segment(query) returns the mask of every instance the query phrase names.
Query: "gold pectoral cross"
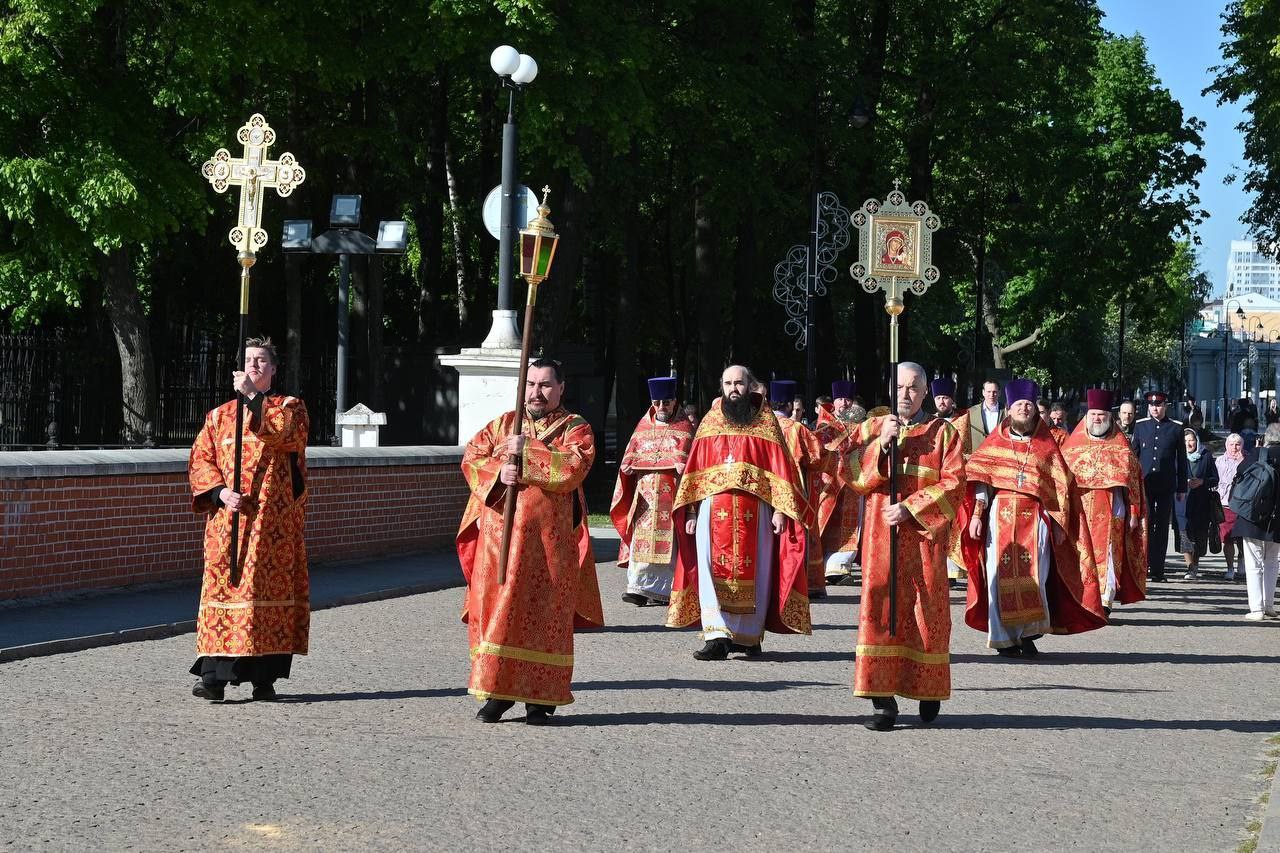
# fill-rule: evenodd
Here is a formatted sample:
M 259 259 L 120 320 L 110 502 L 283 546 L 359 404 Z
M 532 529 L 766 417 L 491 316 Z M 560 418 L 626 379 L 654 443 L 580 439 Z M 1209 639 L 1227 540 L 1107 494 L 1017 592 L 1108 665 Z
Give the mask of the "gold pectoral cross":
M 275 133 L 261 114 L 255 114 L 238 130 L 237 139 L 244 147 L 243 157 L 232 157 L 227 149 L 219 148 L 200 170 L 218 193 L 225 192 L 230 185 L 241 187 L 239 209 L 236 224 L 229 233 L 229 240 L 239 252 L 252 255 L 268 241 L 267 233 L 261 227 L 263 194 L 267 188 L 274 188 L 280 197 L 286 197 L 305 180 L 305 171 L 290 152 L 283 153 L 278 160 L 267 159 L 267 151 L 276 139 Z

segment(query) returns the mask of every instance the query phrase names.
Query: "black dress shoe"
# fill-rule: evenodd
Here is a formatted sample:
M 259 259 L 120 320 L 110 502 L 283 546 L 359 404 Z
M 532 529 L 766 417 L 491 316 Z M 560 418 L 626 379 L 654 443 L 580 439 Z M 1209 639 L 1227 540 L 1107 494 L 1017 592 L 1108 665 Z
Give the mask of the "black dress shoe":
M 752 645 L 744 645 L 736 643 L 731 643 L 729 650 L 732 653 L 742 653 L 748 658 L 759 658 L 762 654 L 762 647 L 760 643 Z
M 864 722 L 864 728 L 875 731 L 889 731 L 894 727 L 898 710 L 896 699 L 892 697 L 873 697 L 872 702 L 876 712 L 871 719 Z
M 192 690 L 192 694 L 197 697 L 212 701 L 221 701 L 224 699 L 225 691 L 224 685 L 218 684 L 207 684 L 202 681 L 196 683 Z
M 652 597 L 647 597 L 647 606 L 654 606 L 669 607 L 669 599 L 664 599 Z
M 1021 657 L 1022 653 L 1022 648 L 1015 646 L 1011 647 L 1001 648 L 996 649 L 997 654 L 1003 657 L 1011 658 L 1016 657 Z
M 920 703 L 919 714 L 921 721 L 925 723 L 931 723 L 937 718 L 940 712 L 941 702 L 937 700 L 922 700 Z
M 1023 656 L 1030 657 L 1034 657 L 1038 655 L 1038 650 L 1034 642 L 1033 638 L 1023 638 L 1021 641 L 1021 652 Z
M 711 661 L 726 660 L 731 647 L 731 642 L 726 638 L 714 638 L 716 639 L 707 640 L 703 648 L 693 653 L 697 660 Z
M 278 697 L 273 685 L 269 684 L 264 684 L 254 685 L 252 692 L 252 699 L 256 701 L 275 701 Z
M 640 607 L 644 607 L 649 603 L 649 599 L 643 595 L 628 592 L 623 594 L 621 597 L 624 602 Z
M 1103 609 L 1105 615 L 1109 618 L 1112 612 L 1112 607 L 1104 605 Z
M 549 724 L 551 715 L 554 713 L 555 707 L 548 705 L 526 703 L 526 717 L 525 721 L 527 725 L 535 725 L 540 726 Z
M 486 723 L 495 723 L 499 722 L 503 714 L 514 706 L 514 701 L 507 700 L 489 699 L 481 708 L 477 713 L 475 718 L 480 721 Z

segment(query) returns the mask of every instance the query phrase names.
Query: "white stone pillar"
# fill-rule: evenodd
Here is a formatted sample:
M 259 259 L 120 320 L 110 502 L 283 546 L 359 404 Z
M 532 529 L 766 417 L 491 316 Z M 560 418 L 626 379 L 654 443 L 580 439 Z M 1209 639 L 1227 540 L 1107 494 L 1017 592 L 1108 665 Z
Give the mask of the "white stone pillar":
M 458 370 L 458 444 L 464 444 L 495 418 L 515 408 L 520 363 L 519 337 L 514 348 L 493 348 L 486 346 L 462 349 L 460 354 L 440 357 L 440 363 Z

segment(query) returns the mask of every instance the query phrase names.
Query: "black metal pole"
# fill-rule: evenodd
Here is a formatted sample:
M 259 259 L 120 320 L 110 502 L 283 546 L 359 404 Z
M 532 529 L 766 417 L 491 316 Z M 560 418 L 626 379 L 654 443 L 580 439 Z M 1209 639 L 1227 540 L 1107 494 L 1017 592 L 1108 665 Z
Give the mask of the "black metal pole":
M 500 241 L 498 310 L 512 310 L 513 271 L 513 258 L 515 243 L 515 206 L 517 202 L 517 147 L 518 137 L 514 114 L 515 92 L 513 87 L 509 93 L 508 115 L 503 130 L 501 176 L 503 197 L 500 221 Z
M 1117 368 L 1117 388 L 1121 393 L 1123 399 L 1129 399 L 1125 390 L 1124 377 L 1124 354 L 1125 332 L 1125 304 L 1123 293 L 1119 305 L 1118 361 Z
M 818 265 L 819 225 L 820 212 L 819 193 L 815 193 L 813 200 L 813 214 L 810 245 L 808 251 L 808 258 L 806 284 L 806 383 L 805 394 L 807 401 L 811 403 L 815 400 L 816 380 L 816 352 L 814 298 L 817 287 Z
M 338 327 L 336 377 L 336 395 L 335 416 L 347 411 L 348 393 L 347 370 L 349 335 L 349 299 L 350 277 L 350 255 L 343 252 L 340 256 L 340 273 L 338 295 Z M 341 446 L 341 431 L 335 428 L 334 446 Z
M 890 637 L 896 637 L 897 612 L 898 544 L 899 525 L 891 525 L 889 529 L 890 535 L 889 576 L 889 612 L 888 633 Z M 889 448 L 889 504 L 896 504 L 898 500 L 898 442 L 895 437 Z M 890 396 L 891 415 L 899 417 L 897 393 L 898 381 L 898 363 L 895 345 L 895 350 L 890 372 L 891 391 Z

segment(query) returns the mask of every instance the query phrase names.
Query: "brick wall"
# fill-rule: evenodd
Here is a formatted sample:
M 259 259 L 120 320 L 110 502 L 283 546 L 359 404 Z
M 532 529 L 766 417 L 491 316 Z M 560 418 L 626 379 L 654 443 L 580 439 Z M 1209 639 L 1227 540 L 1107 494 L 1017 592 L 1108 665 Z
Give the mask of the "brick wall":
M 0 453 L 0 600 L 22 598 L 198 577 L 201 571 L 204 517 L 191 513 L 185 450 L 130 451 Z M 309 560 L 313 563 L 406 553 L 450 547 L 468 495 L 459 467 L 461 447 L 405 447 L 401 448 L 309 448 L 309 496 L 306 533 Z

